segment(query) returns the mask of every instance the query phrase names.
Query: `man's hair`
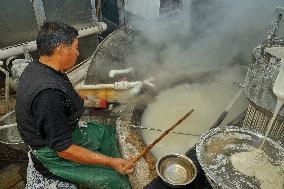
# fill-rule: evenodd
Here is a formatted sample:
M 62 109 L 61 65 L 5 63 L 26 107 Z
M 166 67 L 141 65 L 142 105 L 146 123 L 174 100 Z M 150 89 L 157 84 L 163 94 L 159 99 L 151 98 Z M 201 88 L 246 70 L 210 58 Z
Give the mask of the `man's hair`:
M 64 44 L 71 45 L 74 40 L 78 35 L 78 31 L 73 27 L 69 25 L 62 22 L 45 22 L 41 28 L 38 34 L 36 41 L 37 45 L 37 49 L 39 50 L 40 55 L 48 55 L 46 56 L 52 55 L 55 48 L 60 44 Z

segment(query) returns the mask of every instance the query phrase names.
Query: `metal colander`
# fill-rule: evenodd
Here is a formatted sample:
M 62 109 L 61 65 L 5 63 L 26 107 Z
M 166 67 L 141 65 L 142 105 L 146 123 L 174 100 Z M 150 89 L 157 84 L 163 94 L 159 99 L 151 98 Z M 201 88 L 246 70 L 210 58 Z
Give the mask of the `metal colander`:
M 250 151 L 260 146 L 264 136 L 250 130 L 233 126 L 226 126 L 226 127 L 211 129 L 206 133 L 202 135 L 197 145 L 196 149 L 197 153 L 197 157 L 209 181 L 214 188 L 231 189 L 248 189 L 246 188 L 259 189 L 260 187 L 260 181 L 253 177 L 249 177 L 240 173 L 232 167 L 230 156 L 236 153 Z M 268 138 L 262 149 L 268 156 L 270 160 L 273 165 L 283 165 L 284 161 L 284 148 L 278 143 Z

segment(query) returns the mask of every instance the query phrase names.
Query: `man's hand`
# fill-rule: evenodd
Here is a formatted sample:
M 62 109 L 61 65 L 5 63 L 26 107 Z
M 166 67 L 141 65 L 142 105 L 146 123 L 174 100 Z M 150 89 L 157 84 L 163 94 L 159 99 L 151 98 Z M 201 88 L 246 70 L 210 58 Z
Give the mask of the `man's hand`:
M 112 164 L 113 169 L 114 169 L 121 174 L 128 174 L 133 173 L 134 169 L 134 164 L 131 164 L 130 160 L 126 160 L 121 158 L 114 158 Z
M 134 170 L 134 164 L 131 163 L 131 160 L 127 160 L 120 158 L 115 158 L 103 155 L 89 150 L 83 147 L 78 146 L 74 144 L 73 143 L 70 147 L 63 151 L 57 152 L 57 155 L 61 158 L 80 163 L 84 164 L 95 165 L 102 165 L 110 167 L 114 169 L 118 172 L 122 174 L 129 174 L 133 172 Z

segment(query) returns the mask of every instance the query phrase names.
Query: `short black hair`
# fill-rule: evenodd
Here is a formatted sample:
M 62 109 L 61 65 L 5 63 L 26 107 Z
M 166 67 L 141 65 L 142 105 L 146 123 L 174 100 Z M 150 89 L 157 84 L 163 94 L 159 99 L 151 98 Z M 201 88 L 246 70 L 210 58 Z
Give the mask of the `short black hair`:
M 36 41 L 37 45 L 37 49 L 39 50 L 40 55 L 52 55 L 55 48 L 60 44 L 64 44 L 71 45 L 74 40 L 78 35 L 78 31 L 73 27 L 65 23 L 56 21 L 58 22 L 45 22 L 41 28 L 38 34 Z

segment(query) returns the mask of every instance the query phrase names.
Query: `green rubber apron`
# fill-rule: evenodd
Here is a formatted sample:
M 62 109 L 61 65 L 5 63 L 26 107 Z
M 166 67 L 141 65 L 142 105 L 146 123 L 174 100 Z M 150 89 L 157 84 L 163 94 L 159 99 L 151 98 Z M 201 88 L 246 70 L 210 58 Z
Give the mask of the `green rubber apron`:
M 110 168 L 103 166 L 91 165 L 87 165 L 81 164 L 63 159 L 57 156 L 56 151 L 47 147 L 45 147 L 40 149 L 32 151 L 35 155 L 47 168 L 50 171 L 54 174 L 71 182 L 85 186 L 91 189 L 130 189 L 131 187 L 128 177 L 126 175 L 122 175 Z M 112 126 L 103 125 L 95 123 L 88 123 L 86 127 L 78 127 L 73 131 L 72 136 L 73 143 L 80 146 L 107 156 L 116 157 L 120 157 L 120 154 L 118 146 L 115 135 L 115 128 Z

